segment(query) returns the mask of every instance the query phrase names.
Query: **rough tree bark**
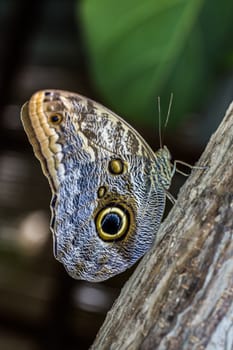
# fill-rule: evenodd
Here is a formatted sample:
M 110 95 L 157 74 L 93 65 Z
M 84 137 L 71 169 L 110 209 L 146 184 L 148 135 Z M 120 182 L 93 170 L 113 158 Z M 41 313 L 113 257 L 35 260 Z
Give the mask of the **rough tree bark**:
M 160 242 L 155 244 L 142 260 L 133 274 L 122 290 L 119 297 L 108 314 L 91 349 L 106 350 L 124 349 L 131 350 L 140 349 L 179 350 L 224 349 L 229 350 L 233 348 L 233 175 L 233 102 L 229 108 L 224 119 L 216 132 L 211 138 L 209 143 L 198 164 L 209 167 L 205 170 L 194 170 L 180 192 L 177 203 L 173 208 L 159 230 Z

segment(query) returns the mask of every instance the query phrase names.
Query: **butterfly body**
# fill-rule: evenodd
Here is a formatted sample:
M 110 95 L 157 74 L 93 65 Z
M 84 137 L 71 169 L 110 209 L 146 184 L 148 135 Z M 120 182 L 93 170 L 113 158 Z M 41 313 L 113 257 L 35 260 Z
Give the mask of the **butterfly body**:
M 25 130 L 32 145 L 36 156 L 40 160 L 43 171 L 49 181 L 53 195 L 51 203 L 51 229 L 53 233 L 54 245 L 54 255 L 63 264 L 70 275 L 75 278 L 91 281 L 102 281 L 122 272 L 134 264 L 150 248 L 161 221 L 165 205 L 166 191 L 169 187 L 172 175 L 169 150 L 165 147 L 154 153 L 138 133 L 122 119 L 104 107 L 89 99 L 77 94 L 58 90 L 44 90 L 36 93 L 22 109 L 22 119 Z

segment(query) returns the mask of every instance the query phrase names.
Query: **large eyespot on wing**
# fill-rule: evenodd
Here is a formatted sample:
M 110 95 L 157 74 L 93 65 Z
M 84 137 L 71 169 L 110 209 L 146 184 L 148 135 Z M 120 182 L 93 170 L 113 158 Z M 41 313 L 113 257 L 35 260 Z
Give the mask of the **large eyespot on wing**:
M 96 217 L 95 224 L 96 222 L 96 229 L 99 236 L 102 240 L 110 242 L 121 239 L 126 235 L 129 230 L 130 220 L 130 215 L 127 208 L 120 205 L 117 205 L 113 203 L 113 204 L 103 208 L 99 211 Z

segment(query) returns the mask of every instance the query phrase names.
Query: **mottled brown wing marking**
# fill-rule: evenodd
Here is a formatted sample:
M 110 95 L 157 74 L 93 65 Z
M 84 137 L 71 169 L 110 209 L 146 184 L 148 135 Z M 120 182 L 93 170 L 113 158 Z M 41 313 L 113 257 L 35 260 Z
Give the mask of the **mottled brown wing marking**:
M 135 135 L 134 134 L 131 130 L 128 130 L 127 137 L 126 136 L 126 141 L 131 149 L 131 153 L 133 154 L 137 154 L 139 150 L 139 142 Z

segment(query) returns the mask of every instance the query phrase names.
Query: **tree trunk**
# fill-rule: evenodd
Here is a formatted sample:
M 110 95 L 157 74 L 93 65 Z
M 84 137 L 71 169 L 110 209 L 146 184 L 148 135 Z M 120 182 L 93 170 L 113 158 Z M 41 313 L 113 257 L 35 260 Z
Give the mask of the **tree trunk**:
M 133 274 L 122 290 L 119 297 L 108 314 L 91 349 L 105 350 L 114 349 L 124 350 L 147 349 L 171 350 L 233 349 L 233 199 L 233 102 L 229 108 L 224 119 L 216 132 L 211 138 L 209 143 L 199 162 L 200 166 L 207 166 L 206 170 L 193 170 L 191 175 L 181 190 L 177 202 L 160 228 L 158 234 L 160 238 L 142 260 Z

